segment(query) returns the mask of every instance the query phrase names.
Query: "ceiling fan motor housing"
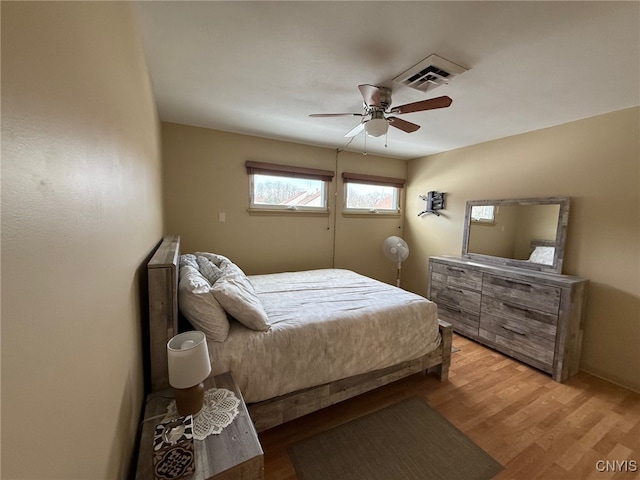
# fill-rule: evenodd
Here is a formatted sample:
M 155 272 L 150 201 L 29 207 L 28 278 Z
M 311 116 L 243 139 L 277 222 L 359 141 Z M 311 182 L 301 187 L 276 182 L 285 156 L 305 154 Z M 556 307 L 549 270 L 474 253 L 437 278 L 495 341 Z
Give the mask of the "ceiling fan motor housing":
M 372 106 L 377 110 L 386 111 L 391 104 L 391 89 L 387 87 L 377 87 L 379 90 L 379 99 L 380 107 Z
M 381 101 L 382 105 L 385 110 L 391 105 L 391 89 L 386 87 L 380 87 L 381 91 Z

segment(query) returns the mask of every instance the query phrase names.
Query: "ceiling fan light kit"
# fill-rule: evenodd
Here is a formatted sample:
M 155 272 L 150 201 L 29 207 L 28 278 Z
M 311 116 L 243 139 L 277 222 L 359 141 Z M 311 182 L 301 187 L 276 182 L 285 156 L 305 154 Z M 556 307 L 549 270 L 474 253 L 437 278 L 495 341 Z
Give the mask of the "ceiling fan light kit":
M 379 137 L 387 133 L 389 123 L 387 121 L 383 116 L 382 112 L 375 112 L 380 115 L 375 116 L 370 120 L 364 123 L 365 131 L 368 136 L 375 137 Z

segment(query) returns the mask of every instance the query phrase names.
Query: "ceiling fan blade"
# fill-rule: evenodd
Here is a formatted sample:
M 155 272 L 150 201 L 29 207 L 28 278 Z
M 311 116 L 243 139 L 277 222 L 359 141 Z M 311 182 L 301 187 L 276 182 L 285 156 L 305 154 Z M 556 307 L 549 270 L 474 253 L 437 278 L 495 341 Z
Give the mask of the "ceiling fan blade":
M 447 96 L 443 96 L 412 103 L 407 104 L 395 107 L 392 108 L 389 113 L 395 113 L 402 114 L 441 108 L 445 108 L 450 106 L 452 102 L 451 98 Z
M 382 100 L 379 87 L 367 84 L 363 84 L 358 86 L 359 89 L 366 104 L 371 107 L 382 107 Z
M 357 125 L 351 130 L 344 135 L 346 137 L 354 137 L 356 136 L 364 130 L 365 126 L 365 122 L 364 122 Z
M 364 116 L 364 114 L 360 113 L 328 113 L 324 114 L 310 114 L 309 117 L 331 117 L 350 116 Z
M 406 121 L 402 119 L 395 117 L 386 117 L 390 125 L 406 132 L 411 133 L 416 131 L 421 127 L 414 123 Z

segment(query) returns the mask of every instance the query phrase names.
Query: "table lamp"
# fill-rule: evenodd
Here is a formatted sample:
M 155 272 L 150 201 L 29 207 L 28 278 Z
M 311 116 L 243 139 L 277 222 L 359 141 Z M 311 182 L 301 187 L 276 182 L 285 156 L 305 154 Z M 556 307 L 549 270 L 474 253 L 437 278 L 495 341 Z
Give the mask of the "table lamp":
M 205 334 L 199 331 L 189 331 L 177 335 L 170 339 L 167 346 L 169 382 L 174 389 L 178 414 L 182 416 L 190 414 L 194 415 L 202 409 L 204 401 L 204 381 L 211 372 L 211 366 Z

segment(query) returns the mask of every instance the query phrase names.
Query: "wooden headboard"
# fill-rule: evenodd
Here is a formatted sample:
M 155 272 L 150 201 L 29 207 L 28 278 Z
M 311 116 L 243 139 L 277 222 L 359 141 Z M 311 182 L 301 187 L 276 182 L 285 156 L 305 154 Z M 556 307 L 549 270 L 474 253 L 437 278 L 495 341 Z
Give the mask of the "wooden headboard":
M 147 265 L 149 296 L 149 323 L 151 388 L 152 392 L 169 388 L 167 355 L 166 348 L 167 343 L 178 331 L 178 276 L 180 244 L 180 236 L 165 236 Z
M 557 241 L 553 240 L 548 240 L 534 239 L 530 241 L 530 254 L 534 251 L 536 247 L 541 246 L 551 247 L 555 247 Z

